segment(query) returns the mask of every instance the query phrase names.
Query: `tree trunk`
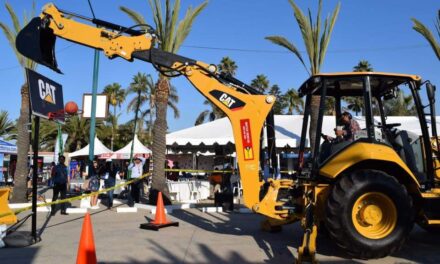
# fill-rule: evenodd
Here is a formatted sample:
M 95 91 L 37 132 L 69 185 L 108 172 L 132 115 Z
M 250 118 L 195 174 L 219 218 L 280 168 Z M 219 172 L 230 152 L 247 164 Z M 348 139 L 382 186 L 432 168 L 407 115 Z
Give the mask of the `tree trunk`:
M 151 103 L 150 105 L 150 109 L 149 120 L 150 118 L 149 123 L 149 140 L 151 144 L 152 141 L 152 136 L 153 120 L 153 113 L 154 115 L 153 108 L 154 107 Z
M 309 133 L 310 145 L 312 153 L 313 153 L 315 144 L 315 140 L 317 131 L 317 124 L 319 112 L 320 100 L 320 96 L 312 96 L 310 108 L 311 109 L 310 116 L 310 128 Z
M 12 197 L 11 202 L 16 203 L 23 202 L 27 202 L 26 191 L 27 193 L 27 176 L 29 172 L 28 155 L 29 148 L 30 144 L 28 128 L 29 118 L 29 94 L 27 82 L 21 86 L 21 104 L 20 115 L 17 124 L 18 135 L 17 138 L 17 160 L 16 169 L 14 177 L 14 188 Z
M 162 76 L 161 76 L 157 84 L 156 93 L 156 119 L 153 128 L 153 144 L 152 148 L 154 161 L 153 164 L 153 170 L 152 181 L 149 199 L 150 204 L 157 204 L 157 192 L 162 192 L 165 204 L 171 204 L 169 192 L 166 183 L 166 177 L 164 169 L 165 159 L 166 161 L 165 153 L 166 149 L 167 113 L 167 105 L 170 85 L 168 79 Z
M 116 104 L 114 107 L 113 116 L 112 123 L 112 127 L 111 144 L 111 149 L 113 152 L 114 148 L 114 135 L 116 123 L 115 120 L 116 122 Z

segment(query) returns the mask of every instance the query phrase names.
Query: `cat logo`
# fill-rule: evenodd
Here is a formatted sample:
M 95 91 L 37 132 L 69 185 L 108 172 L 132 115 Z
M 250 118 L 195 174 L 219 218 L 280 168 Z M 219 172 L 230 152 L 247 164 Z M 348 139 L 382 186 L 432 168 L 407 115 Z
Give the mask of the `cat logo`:
M 220 96 L 219 101 L 221 102 L 227 106 L 229 108 L 231 108 L 234 103 L 235 103 L 235 100 L 231 98 L 231 97 L 224 93 Z
M 233 111 L 241 110 L 245 105 L 245 103 L 239 99 L 231 95 L 221 91 L 217 90 L 214 90 L 210 92 L 210 94 L 221 102 L 225 106 Z
M 43 80 L 39 79 L 38 81 L 39 93 L 41 99 L 47 102 L 52 104 L 56 104 L 56 99 L 55 95 L 56 87 L 49 83 L 45 83 Z

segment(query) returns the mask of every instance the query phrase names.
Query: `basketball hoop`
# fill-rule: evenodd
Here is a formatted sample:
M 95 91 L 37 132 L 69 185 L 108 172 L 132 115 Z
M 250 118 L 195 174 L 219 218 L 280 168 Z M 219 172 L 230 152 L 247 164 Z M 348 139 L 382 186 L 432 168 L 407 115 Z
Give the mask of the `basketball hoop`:
M 75 115 L 78 115 L 82 113 L 82 110 L 79 110 L 77 105 L 75 102 L 71 101 L 67 103 L 66 102 L 65 108 L 54 112 L 49 112 L 48 115 L 48 119 L 51 120 L 60 121 L 64 122 L 65 119 L 71 117 Z

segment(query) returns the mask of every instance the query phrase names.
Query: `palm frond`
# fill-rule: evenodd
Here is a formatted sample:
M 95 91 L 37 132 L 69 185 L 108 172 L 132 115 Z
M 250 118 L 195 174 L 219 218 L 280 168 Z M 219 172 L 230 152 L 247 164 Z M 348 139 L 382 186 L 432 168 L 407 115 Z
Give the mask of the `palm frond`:
M 159 45 L 162 47 L 164 46 L 162 46 L 165 40 L 164 37 L 166 33 L 163 25 L 162 12 L 161 4 L 159 0 L 153 0 L 149 0 L 150 7 L 153 13 L 153 19 L 155 23 L 156 27 L 156 32 L 158 33 L 160 41 Z M 165 0 L 168 1 L 170 0 Z
M 176 119 L 180 118 L 180 112 L 177 106 L 178 105 L 173 104 L 175 103 L 170 102 L 169 101 L 167 105 L 172 109 L 172 110 L 174 114 L 174 118 Z
M 273 43 L 283 47 L 294 53 L 301 62 L 304 67 L 309 74 L 311 73 L 305 64 L 305 63 L 300 53 L 293 43 L 290 42 L 285 38 L 281 36 L 267 36 L 269 37 L 265 37 L 265 38 Z
M 440 60 L 440 46 L 437 42 L 432 33 L 425 25 L 418 20 L 414 18 L 410 19 L 413 21 L 414 25 L 413 24 L 413 29 L 422 35 L 428 42 L 434 51 L 434 52 L 439 60 Z M 440 21 L 438 24 L 437 30 L 440 37 L 440 31 L 439 26 L 440 28 Z
M 328 28 L 326 26 L 324 27 L 328 30 L 322 36 L 321 43 L 319 59 L 319 64 L 317 65 L 322 65 L 324 60 L 332 32 L 338 16 L 340 8 L 340 1 L 333 12 Z M 327 23 L 328 19 L 327 18 L 325 24 L 327 25 Z
M 123 6 L 120 6 L 119 9 L 125 13 L 134 21 L 139 24 L 146 24 L 146 22 L 144 18 L 140 13 L 136 11 Z
M 13 23 L 12 23 L 15 30 L 15 36 L 21 29 L 21 28 L 19 20 L 14 11 L 8 2 L 7 4 L 6 2 L 5 6 L 10 16 Z
M 295 4 L 293 0 L 289 0 L 289 1 L 291 5 L 294 10 L 294 15 L 300 29 L 304 43 L 305 46 L 307 51 L 310 64 L 311 75 L 315 73 L 315 69 L 313 63 L 313 59 L 315 56 L 313 41 L 312 26 L 310 11 L 309 9 L 309 19 L 305 16 L 301 9 Z
M 177 31 L 173 45 L 172 50 L 169 51 L 172 52 L 177 52 L 181 45 L 187 37 L 189 34 L 195 19 L 207 5 L 209 3 L 206 1 L 201 4 L 195 8 L 193 10 L 190 6 L 187 11 L 184 17 L 179 23 L 178 28 L 177 26 Z
M 208 116 L 210 112 L 209 110 L 204 110 L 206 111 L 201 112 L 197 118 L 194 125 L 196 125 L 196 126 L 201 124 L 204 123 L 204 122 Z

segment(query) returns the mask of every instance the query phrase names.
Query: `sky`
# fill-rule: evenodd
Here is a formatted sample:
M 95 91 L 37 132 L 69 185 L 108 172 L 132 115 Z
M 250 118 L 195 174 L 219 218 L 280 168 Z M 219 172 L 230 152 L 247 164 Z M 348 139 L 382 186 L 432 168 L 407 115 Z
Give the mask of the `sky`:
M 271 85 L 278 84 L 283 93 L 291 88 L 297 88 L 308 78 L 308 74 L 297 58 L 292 54 L 264 39 L 266 36 L 277 35 L 283 36 L 295 44 L 304 56 L 306 56 L 304 45 L 290 5 L 287 0 L 211 0 L 196 20 L 189 35 L 178 52 L 180 55 L 211 64 L 218 64 L 225 55 L 235 61 L 238 67 L 236 78 L 248 84 L 259 74 L 267 75 Z M 434 23 L 440 4 L 437 0 L 416 1 L 412 0 L 370 0 L 368 1 L 341 1 L 341 9 L 331 39 L 321 72 L 341 72 L 352 71 L 354 66 L 361 60 L 368 60 L 375 71 L 404 73 L 421 75 L 422 79 L 440 85 L 440 63 L 429 45 L 423 37 L 412 29 L 411 17 L 417 18 L 434 31 Z M 94 50 L 58 38 L 56 48 L 56 54 L 59 67 L 64 74 L 60 75 L 42 66 L 37 67 L 38 72 L 63 85 L 64 102 L 75 101 L 82 109 L 82 94 L 91 92 L 94 54 Z M 7 110 L 13 120 L 18 118 L 20 105 L 20 88 L 24 81 L 24 74 L 4 34 L 0 34 L 0 69 L 1 91 L 0 110 Z M 178 105 L 181 114 L 179 119 L 174 119 L 173 114 L 168 110 L 168 127 L 171 132 L 192 126 L 200 112 L 209 109 L 204 103 L 204 99 L 184 77 L 178 77 L 171 80 L 180 98 Z M 102 91 L 105 86 L 114 82 L 120 83 L 124 88 L 128 87 L 134 75 L 139 72 L 151 74 L 156 81 L 158 74 L 149 64 L 141 61 L 129 62 L 119 58 L 110 60 L 101 53 L 99 71 L 98 92 Z M 122 5 L 142 13 L 148 22 L 153 25 L 152 17 L 147 0 L 118 0 L 96 1 L 91 0 L 96 18 L 131 27 L 135 23 L 118 8 Z M 91 12 L 87 0 L 52 0 L 58 8 L 91 17 Z M 15 11 L 21 17 L 25 10 L 29 13 L 32 8 L 32 0 L 9 0 Z M 318 0 L 296 1 L 303 11 L 310 8 L 315 15 Z M 6 1 L 0 0 L 0 21 L 11 26 L 11 20 L 4 6 Z M 323 15 L 327 16 L 339 2 L 334 0 L 324 0 Z M 196 6 L 204 1 L 198 0 L 182 0 L 181 15 L 190 6 Z M 134 112 L 127 112 L 125 103 L 120 110 L 121 114 L 120 122 L 125 122 L 134 117 Z M 36 0 L 37 15 L 47 1 Z M 436 108 L 440 110 L 440 92 L 438 90 Z

